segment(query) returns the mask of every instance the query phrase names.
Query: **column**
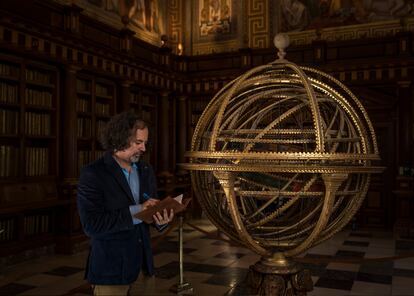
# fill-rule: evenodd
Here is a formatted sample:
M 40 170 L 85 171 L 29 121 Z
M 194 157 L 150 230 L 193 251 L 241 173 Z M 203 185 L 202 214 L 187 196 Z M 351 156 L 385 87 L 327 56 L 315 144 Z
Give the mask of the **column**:
M 120 91 L 120 100 L 119 109 L 117 113 L 131 109 L 130 108 L 130 90 L 131 82 L 127 80 L 124 80 L 119 83 L 121 84 Z
M 413 117 L 412 94 L 411 81 L 400 81 L 398 84 L 398 140 L 397 144 L 398 162 L 398 170 L 395 181 L 396 187 L 393 191 L 394 197 L 393 202 L 395 205 L 395 215 L 394 232 L 399 235 L 408 236 L 412 236 L 414 232 L 412 214 L 414 210 L 414 204 L 413 200 L 414 194 L 413 177 L 411 174 L 411 169 L 413 166 L 413 158 L 412 154 L 413 144 Z
M 169 120 L 170 116 L 169 105 L 169 92 L 164 91 L 161 93 L 160 106 L 160 110 L 158 134 L 159 140 L 159 160 L 160 158 L 159 165 L 159 176 L 166 177 L 172 176 L 172 175 L 169 169 L 170 151 L 172 150 L 171 144 L 169 141 Z
M 63 132 L 61 136 L 62 153 L 61 160 L 62 167 L 60 171 L 62 172 L 62 181 L 59 185 L 61 193 L 61 198 L 72 201 L 76 199 L 76 192 L 78 180 L 78 170 L 77 165 L 78 161 L 77 148 L 77 112 L 76 108 L 77 96 L 77 80 L 76 75 L 80 68 L 69 64 L 64 70 L 62 109 L 62 123 Z M 62 229 L 55 238 L 56 245 L 55 249 L 56 253 L 63 253 L 68 254 L 72 253 L 77 242 L 77 235 L 79 238 L 79 232 L 77 232 L 76 225 L 79 225 L 79 219 L 77 215 L 76 203 L 70 202 L 64 207 L 58 208 L 56 214 L 56 224 L 58 229 Z
M 178 99 L 177 114 L 176 119 L 177 117 L 177 134 L 178 132 L 177 139 L 177 159 L 176 163 L 184 163 L 186 160 L 184 154 L 187 149 L 187 101 L 185 96 L 180 96 Z M 184 175 L 188 172 L 178 167 L 177 175 Z
M 76 102 L 77 98 L 76 87 L 77 87 L 76 80 L 76 75 L 79 68 L 72 65 L 70 65 L 65 68 L 63 108 L 64 111 L 62 115 L 63 119 L 63 130 L 64 132 L 62 136 L 63 160 L 63 170 L 62 168 L 63 181 L 71 183 L 76 180 L 77 174 L 77 142 L 76 121 L 77 123 L 76 114 Z
M 412 155 L 413 147 L 413 117 L 412 94 L 411 81 L 399 81 L 398 84 L 398 98 L 399 102 L 398 109 L 398 134 L 399 138 L 398 143 L 398 154 L 399 152 L 398 162 L 399 166 L 412 167 L 413 163 Z

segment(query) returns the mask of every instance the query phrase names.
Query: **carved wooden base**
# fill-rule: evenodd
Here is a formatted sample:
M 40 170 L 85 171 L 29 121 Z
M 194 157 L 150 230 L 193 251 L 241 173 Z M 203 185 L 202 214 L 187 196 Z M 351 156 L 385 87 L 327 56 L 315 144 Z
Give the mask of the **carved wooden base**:
M 251 266 L 250 266 L 247 278 L 247 282 L 252 295 L 267 296 L 303 296 L 307 295 L 307 292 L 313 290 L 313 284 L 309 270 L 304 269 L 299 265 L 289 260 L 287 264 L 281 265 L 269 265 L 269 263 L 262 259 L 262 260 Z

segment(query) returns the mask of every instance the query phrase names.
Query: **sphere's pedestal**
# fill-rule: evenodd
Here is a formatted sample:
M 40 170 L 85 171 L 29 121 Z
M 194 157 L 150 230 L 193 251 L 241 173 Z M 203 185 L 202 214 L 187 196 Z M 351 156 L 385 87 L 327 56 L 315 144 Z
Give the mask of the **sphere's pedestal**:
M 299 264 L 287 259 L 282 254 L 276 254 L 270 258 L 264 258 L 250 267 L 247 277 L 247 282 L 252 294 L 256 294 L 260 296 L 301 296 L 306 294 L 313 289 L 313 284 L 309 270 L 303 269 Z

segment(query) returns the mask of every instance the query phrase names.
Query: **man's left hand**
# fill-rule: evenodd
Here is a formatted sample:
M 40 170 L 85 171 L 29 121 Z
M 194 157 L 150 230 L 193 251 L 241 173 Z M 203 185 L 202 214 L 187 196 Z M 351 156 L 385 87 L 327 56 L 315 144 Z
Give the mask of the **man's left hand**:
M 164 209 L 162 213 L 158 212 L 157 213 L 153 215 L 154 222 L 159 225 L 163 225 L 168 223 L 172 221 L 174 216 L 174 212 L 172 208 L 170 211 L 170 213 L 167 212 L 167 209 Z

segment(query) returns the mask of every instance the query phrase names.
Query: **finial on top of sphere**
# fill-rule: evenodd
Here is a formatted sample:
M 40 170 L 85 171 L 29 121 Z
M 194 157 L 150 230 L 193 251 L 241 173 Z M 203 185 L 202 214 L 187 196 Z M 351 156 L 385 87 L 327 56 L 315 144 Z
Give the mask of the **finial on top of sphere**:
M 273 42 L 274 42 L 275 47 L 279 49 L 278 54 L 279 59 L 284 59 L 285 55 L 286 55 L 285 48 L 287 48 L 289 45 L 290 41 L 289 36 L 285 33 L 278 33 L 274 38 Z

